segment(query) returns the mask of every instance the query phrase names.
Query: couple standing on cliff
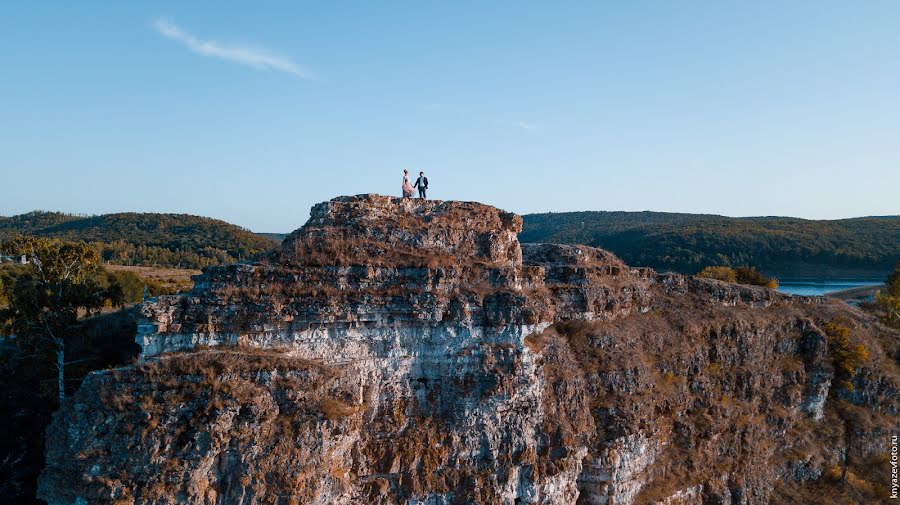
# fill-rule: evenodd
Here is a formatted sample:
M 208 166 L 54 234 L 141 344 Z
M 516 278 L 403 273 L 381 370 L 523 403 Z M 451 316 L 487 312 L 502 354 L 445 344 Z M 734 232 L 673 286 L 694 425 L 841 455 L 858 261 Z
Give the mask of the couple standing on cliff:
M 418 188 L 419 196 L 422 199 L 426 199 L 426 191 L 428 187 L 428 179 L 424 176 L 424 172 L 420 170 L 419 177 L 414 185 L 410 185 L 409 175 L 408 170 L 404 169 L 404 173 L 402 187 L 403 198 L 412 198 L 414 186 Z

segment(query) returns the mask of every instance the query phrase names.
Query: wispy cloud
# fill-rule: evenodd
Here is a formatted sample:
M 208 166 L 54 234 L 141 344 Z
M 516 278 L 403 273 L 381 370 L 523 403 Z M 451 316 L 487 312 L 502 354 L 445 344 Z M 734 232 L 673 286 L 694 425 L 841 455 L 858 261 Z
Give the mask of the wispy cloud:
M 420 110 L 435 113 L 450 114 L 458 117 L 480 122 L 491 123 L 499 126 L 512 127 L 528 131 L 535 131 L 540 129 L 538 124 L 526 121 L 511 121 L 509 118 L 503 119 L 495 117 L 486 116 L 468 108 L 439 102 L 435 102 L 418 106 Z
M 195 53 L 203 56 L 212 57 L 240 64 L 261 70 L 273 70 L 285 72 L 306 79 L 312 78 L 311 73 L 305 68 L 288 58 L 276 54 L 264 48 L 251 46 L 224 44 L 211 40 L 203 40 L 188 32 L 167 19 L 159 18 L 154 23 L 155 29 L 162 35 L 180 43 Z
M 523 121 L 517 121 L 512 124 L 515 126 L 522 129 L 532 131 L 537 129 L 538 127 L 536 124 Z

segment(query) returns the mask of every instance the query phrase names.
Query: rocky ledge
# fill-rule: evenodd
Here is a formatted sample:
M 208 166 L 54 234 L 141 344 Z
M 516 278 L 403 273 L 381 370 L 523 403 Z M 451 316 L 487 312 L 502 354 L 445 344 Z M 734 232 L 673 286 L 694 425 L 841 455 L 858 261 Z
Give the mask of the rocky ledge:
M 253 263 L 206 268 L 190 294 L 158 298 L 142 305 L 137 339 L 143 350 L 141 364 L 92 374 L 57 414 L 47 433 L 47 467 L 40 480 L 40 496 L 50 503 L 230 504 L 234 503 L 585 504 L 779 503 L 818 502 L 824 496 L 846 501 L 887 496 L 889 436 L 898 432 L 898 334 L 840 302 L 783 296 L 773 291 L 627 267 L 611 253 L 591 247 L 518 243 L 521 217 L 478 203 L 404 200 L 375 195 L 336 198 L 313 207 L 308 223 L 287 237 L 280 251 Z

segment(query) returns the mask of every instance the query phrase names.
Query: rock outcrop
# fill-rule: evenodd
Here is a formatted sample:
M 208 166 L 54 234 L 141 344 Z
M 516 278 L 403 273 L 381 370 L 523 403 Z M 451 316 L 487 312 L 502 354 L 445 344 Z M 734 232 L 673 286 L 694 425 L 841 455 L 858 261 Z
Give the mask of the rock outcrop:
M 40 496 L 50 503 L 230 504 L 234 503 L 587 504 L 800 502 L 815 496 L 842 497 L 850 481 L 857 496 L 879 497 L 887 484 L 888 435 L 898 432 L 898 335 L 852 308 L 819 298 L 792 298 L 767 290 L 628 267 L 610 253 L 591 247 L 517 243 L 520 217 L 477 203 L 406 200 L 364 194 L 315 205 L 308 223 L 286 238 L 281 251 L 257 262 L 206 268 L 191 293 L 145 302 L 137 338 L 143 349 L 141 365 L 92 374 L 56 416 L 47 434 L 47 465 L 40 482 Z M 838 326 L 850 330 L 847 342 L 834 340 L 828 330 Z

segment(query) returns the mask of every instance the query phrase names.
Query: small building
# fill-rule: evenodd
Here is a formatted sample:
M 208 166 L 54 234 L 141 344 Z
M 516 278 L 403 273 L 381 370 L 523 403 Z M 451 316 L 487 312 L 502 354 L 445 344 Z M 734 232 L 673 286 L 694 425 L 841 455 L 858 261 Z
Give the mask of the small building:
M 28 260 L 26 255 L 22 255 L 18 257 L 11 255 L 6 255 L 0 254 L 0 264 L 6 263 L 21 264 L 28 264 Z

